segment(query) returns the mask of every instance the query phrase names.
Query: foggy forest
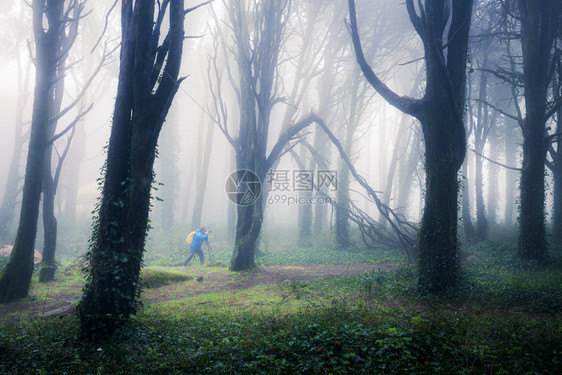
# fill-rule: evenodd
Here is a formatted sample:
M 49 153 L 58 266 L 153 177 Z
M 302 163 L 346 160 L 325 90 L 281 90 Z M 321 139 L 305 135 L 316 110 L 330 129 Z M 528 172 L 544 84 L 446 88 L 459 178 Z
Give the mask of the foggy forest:
M 3 0 L 0 15 L 0 146 L 0 374 L 358 374 L 560 374 L 562 368 L 562 164 L 562 0 Z

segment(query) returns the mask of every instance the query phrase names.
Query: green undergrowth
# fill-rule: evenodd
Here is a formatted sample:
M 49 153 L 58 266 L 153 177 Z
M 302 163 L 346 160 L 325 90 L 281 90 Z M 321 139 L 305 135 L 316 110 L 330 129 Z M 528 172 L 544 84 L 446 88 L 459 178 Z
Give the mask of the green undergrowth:
M 363 263 L 372 264 L 385 263 L 397 265 L 405 263 L 404 253 L 394 250 L 355 248 L 344 250 L 331 246 L 317 246 L 315 247 L 260 250 L 255 258 L 257 266 L 312 264 L 342 264 Z M 155 253 L 149 249 L 145 257 L 145 264 L 152 266 L 181 266 L 189 254 L 187 247 L 183 245 L 166 253 Z M 206 243 L 202 247 L 208 265 L 228 267 L 232 254 L 232 249 L 223 243 L 211 243 L 210 249 Z M 199 257 L 194 257 L 191 264 L 199 264 Z
M 170 313 L 171 307 L 139 314 L 128 328 L 119 333 L 111 342 L 91 343 L 80 340 L 76 328 L 77 322 L 74 316 L 55 317 L 3 326 L 0 332 L 0 372 L 14 374 L 173 374 L 179 373 L 240 374 L 350 374 L 354 373 L 479 374 L 483 373 L 504 374 L 532 373 L 555 374 L 562 365 L 560 319 L 530 319 L 523 313 L 506 314 L 495 311 L 483 311 L 477 314 L 469 309 L 419 309 L 412 306 L 392 309 L 374 304 L 368 308 L 336 303 L 328 305 L 304 308 L 292 312 L 280 311 L 269 313 L 242 309 L 212 311 L 207 309 L 193 309 L 187 314 Z
M 329 277 L 306 281 L 289 281 L 237 290 L 224 290 L 189 296 L 171 293 L 199 283 L 174 278 L 183 272 L 150 266 L 144 279 L 164 280 L 155 291 L 169 292 L 175 298 L 159 302 L 148 302 L 127 328 L 117 334 L 111 341 L 92 343 L 79 339 L 76 316 L 69 315 L 27 320 L 0 326 L 0 373 L 19 374 L 371 374 L 558 374 L 562 368 L 562 286 L 560 260 L 555 254 L 548 266 L 521 264 L 515 260 L 513 246 L 502 243 L 487 242 L 469 249 L 477 261 L 463 265 L 463 284 L 456 295 L 435 297 L 420 296 L 417 291 L 417 271 L 413 268 Z M 330 250 L 318 249 L 316 256 L 336 257 Z M 284 250 L 284 259 L 290 263 L 291 250 Z M 235 283 L 250 276 L 242 273 Z M 386 259 L 384 253 L 377 259 Z
M 180 271 L 158 269 L 156 268 L 143 268 L 141 271 L 141 282 L 144 287 L 149 288 L 157 288 L 169 284 L 177 282 L 189 281 L 194 278 L 192 276 Z

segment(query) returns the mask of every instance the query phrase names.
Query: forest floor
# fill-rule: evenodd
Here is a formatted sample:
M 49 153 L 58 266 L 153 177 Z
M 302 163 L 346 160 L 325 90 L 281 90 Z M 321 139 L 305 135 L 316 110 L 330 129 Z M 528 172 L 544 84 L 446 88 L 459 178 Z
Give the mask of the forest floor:
M 378 264 L 311 264 L 264 266 L 248 272 L 231 272 L 225 267 L 202 266 L 198 267 L 157 267 L 164 271 L 168 270 L 178 273 L 184 273 L 194 278 L 187 281 L 164 285 L 154 288 L 144 288 L 142 298 L 145 304 L 155 303 L 222 291 L 249 289 L 259 285 L 268 285 L 280 283 L 287 281 L 304 281 L 335 276 L 347 276 L 378 271 L 390 271 L 397 270 L 404 267 L 383 263 Z M 85 278 L 67 273 L 63 274 L 62 279 L 43 284 L 32 284 L 29 297 L 24 299 L 0 305 L 0 323 L 14 322 L 26 319 L 65 313 L 72 313 L 81 296 Z

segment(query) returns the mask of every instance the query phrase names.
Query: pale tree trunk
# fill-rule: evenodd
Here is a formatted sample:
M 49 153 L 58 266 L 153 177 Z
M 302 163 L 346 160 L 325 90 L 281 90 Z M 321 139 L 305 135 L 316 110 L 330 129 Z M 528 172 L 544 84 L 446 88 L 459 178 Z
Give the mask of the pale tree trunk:
M 212 150 L 215 125 L 210 123 L 206 127 L 206 131 L 204 145 L 202 148 L 202 153 L 201 164 L 198 165 L 198 169 L 196 183 L 196 191 L 193 212 L 191 223 L 191 227 L 199 227 L 202 225 L 201 220 L 205 195 L 207 187 L 207 181 L 209 172 L 210 160 Z
M 466 244 L 472 244 L 474 240 L 474 228 L 472 223 L 470 207 L 470 194 L 469 183 L 467 178 L 468 174 L 468 155 L 464 161 L 462 167 L 462 179 L 463 177 L 462 186 L 462 217 L 465 240 Z
M 506 207 L 505 205 L 504 222 L 506 226 L 513 226 L 513 216 L 515 209 L 517 172 L 507 168 L 505 170 L 505 178 L 506 182 L 505 191 Z M 514 166 L 516 162 L 517 149 L 516 142 L 516 132 L 518 128 L 518 122 L 512 119 L 505 119 L 505 129 L 504 142 L 505 151 L 504 153 L 506 166 Z
M 396 211 L 408 218 L 408 209 L 413 186 L 413 182 L 415 179 L 415 174 L 420 157 L 421 130 L 416 126 L 411 129 L 412 134 L 408 149 L 409 150 L 405 159 L 400 165 L 398 180 L 398 187 Z
M 64 215 L 70 222 L 75 222 L 77 213 L 78 195 L 80 177 L 81 163 L 85 156 L 86 146 L 86 134 L 83 126 L 77 126 L 70 151 L 69 157 L 67 158 L 65 174 L 66 174 L 66 183 L 64 209 Z
M 29 88 L 29 81 L 31 62 L 28 63 L 24 70 L 21 64 L 21 58 L 19 53 L 17 57 L 18 67 L 18 94 L 16 110 L 15 133 L 12 152 L 8 171 L 4 193 L 0 207 L 0 239 L 8 239 L 10 232 L 10 227 L 15 218 L 18 197 L 21 183 L 20 169 L 24 139 L 23 129 L 24 127 L 23 115 L 30 95 Z
M 498 177 L 499 169 L 497 165 L 493 163 L 488 163 L 488 193 L 487 202 L 488 224 L 492 226 L 497 223 L 497 213 L 499 197 L 498 194 L 498 187 L 499 181 Z M 491 123 L 492 128 L 488 136 L 489 152 L 489 157 L 493 160 L 498 160 L 499 152 L 498 153 L 499 146 L 496 134 L 497 134 L 495 119 L 496 115 L 493 115 L 492 124 Z
M 180 138 L 178 132 L 178 127 L 179 117 L 178 110 L 175 106 L 171 106 L 169 116 L 170 120 L 163 129 L 159 138 L 158 147 L 158 158 L 157 162 L 158 170 L 156 177 L 160 184 L 157 195 L 161 200 L 159 204 L 160 225 L 165 229 L 171 228 L 175 222 L 177 194 L 177 188 L 179 181 L 178 155 L 180 146 Z

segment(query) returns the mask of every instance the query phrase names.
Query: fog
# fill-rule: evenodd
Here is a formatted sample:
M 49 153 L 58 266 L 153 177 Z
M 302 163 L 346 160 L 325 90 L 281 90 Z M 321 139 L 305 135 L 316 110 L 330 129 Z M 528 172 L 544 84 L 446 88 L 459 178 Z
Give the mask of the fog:
M 271 150 L 288 120 L 294 122 L 311 112 L 319 114 L 345 147 L 358 172 L 389 206 L 414 223 L 419 222 L 422 213 L 425 180 L 423 136 L 418 122 L 387 103 L 366 81 L 356 61 L 346 20 L 347 1 L 293 1 L 282 42 L 275 74 L 274 93 L 277 100 L 272 110 L 267 149 Z M 176 95 L 159 138 L 159 157 L 155 164 L 155 188 L 151 216 L 153 231 L 168 231 L 177 247 L 182 245 L 183 235 L 202 225 L 217 229 L 220 239 L 232 243 L 233 228 L 228 216 L 235 208 L 225 192 L 226 180 L 236 168 L 233 149 L 217 122 L 226 121 L 222 124 L 234 138 L 239 125 L 239 110 L 233 83 L 238 75 L 230 20 L 224 2 L 216 1 L 187 15 L 183 60 L 180 75 L 186 77 Z M 62 108 L 73 102 L 98 64 L 104 51 L 114 50 L 80 101 L 58 124 L 57 132 L 63 130 L 81 110 L 92 105 L 92 109 L 79 120 L 61 170 L 55 205 L 64 252 L 77 255 L 86 251 L 90 221 L 99 193 L 98 182 L 105 159 L 118 80 L 120 28 L 119 11 L 115 9 L 105 18 L 113 2 L 88 0 L 85 4 L 87 16 L 80 24 L 77 39 L 68 57 Z M 24 143 L 20 154 L 18 185 L 23 183 L 33 99 L 34 68 L 31 62 L 34 39 L 31 26 L 31 9 L 25 3 L 5 0 L 0 25 L 0 106 L 3 116 L 0 137 L 3 156 L 0 162 L 0 197 L 5 193 L 15 141 L 18 105 L 26 98 L 21 114 Z M 389 87 L 401 95 L 420 97 L 425 85 L 423 47 L 410 22 L 403 2 L 388 0 L 371 4 L 367 1 L 359 2 L 361 35 L 368 60 Z M 296 157 L 307 166 L 312 157 L 322 158 L 322 169 L 341 173 L 341 157 L 327 138 L 314 141 L 319 128 L 309 127 L 275 166 L 276 171 L 289 171 L 288 177 L 303 169 Z M 509 171 L 483 160 L 484 202 L 495 216 L 492 225 L 505 223 L 508 209 L 513 211 L 518 187 L 506 179 Z M 277 202 L 274 189 L 267 196 L 276 198 L 266 203 L 264 233 L 293 233 L 288 246 L 296 246 L 300 205 L 296 203 L 301 193 L 295 189 L 294 181 L 289 180 L 289 187 Z M 474 148 L 474 133 L 468 133 L 467 175 L 461 177 L 468 188 L 471 217 L 476 218 L 474 163 L 477 157 L 470 149 Z M 351 176 L 348 197 L 376 221 L 381 219 L 378 208 L 366 196 L 364 189 Z M 326 222 L 320 233 L 313 233 L 317 241 L 333 236 L 334 207 L 327 204 Z M 482 153 L 499 162 L 505 162 L 505 146 L 500 144 L 490 156 L 490 144 L 486 142 Z M 69 133 L 56 141 L 53 159 L 53 171 L 69 140 Z M 20 194 L 14 217 L 2 242 L 12 243 L 17 228 Z M 496 140 L 501 144 L 506 121 L 500 115 L 496 120 Z M 193 222 L 193 213 L 197 199 L 203 200 L 200 220 Z M 479 73 L 475 71 L 472 96 L 476 96 Z M 506 202 L 505 192 L 511 188 L 515 197 Z M 522 162 L 517 155 L 510 163 L 517 168 Z M 42 238 L 39 234 L 35 248 L 42 248 Z M 76 198 L 71 197 L 73 184 L 77 186 Z M 198 185 L 202 187 L 204 195 L 196 196 Z M 313 153 L 304 145 L 319 146 Z M 513 147 L 520 150 L 516 134 Z M 188 1 L 186 7 L 198 5 L 193 1 Z M 514 225 L 515 215 L 506 223 Z M 220 117 L 221 107 L 228 118 Z M 262 181 L 264 190 L 268 187 L 267 181 Z M 474 66 L 478 48 L 475 44 Z M 24 81 L 29 66 L 29 79 Z M 346 136 L 352 123 L 351 136 Z M 487 193 L 495 185 L 495 193 Z M 204 168 L 208 174 L 203 182 Z M 337 199 L 334 191 L 327 193 Z

